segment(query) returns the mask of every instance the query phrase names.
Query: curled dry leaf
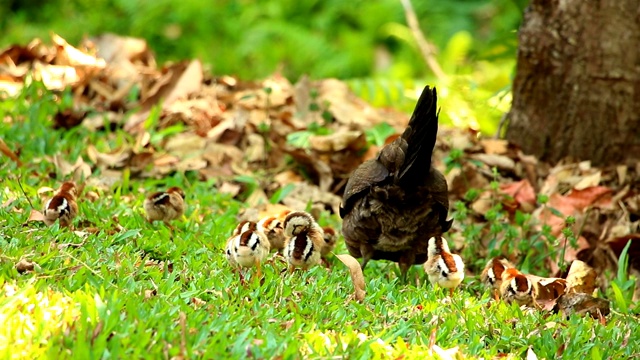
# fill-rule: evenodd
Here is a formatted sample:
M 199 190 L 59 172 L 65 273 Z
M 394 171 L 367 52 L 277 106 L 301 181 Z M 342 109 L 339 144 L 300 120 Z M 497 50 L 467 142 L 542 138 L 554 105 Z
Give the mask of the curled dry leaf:
M 512 171 L 515 169 L 515 161 L 508 157 L 503 155 L 491 154 L 479 154 L 473 154 L 470 158 L 481 161 L 490 167 L 496 167 L 500 169 Z
M 44 222 L 44 216 L 40 211 L 33 209 L 32 209 L 29 217 L 27 221 L 28 222 L 35 221 L 40 222 Z
M 35 263 L 31 261 L 26 259 L 21 259 L 15 266 L 17 271 L 22 274 L 28 271 L 33 271 Z
M 349 268 L 352 282 L 353 282 L 355 291 L 355 296 L 356 300 L 362 302 L 364 299 L 366 294 L 364 276 L 360 265 L 358 261 L 352 256 L 348 254 L 337 254 L 336 257 L 344 264 Z
M 601 315 L 606 316 L 610 313 L 610 303 L 608 300 L 594 297 L 588 294 L 578 293 L 568 293 L 559 298 L 556 309 L 561 312 L 566 316 L 573 314 L 583 315 L 588 314 L 596 319 Z
M 590 294 L 593 294 L 596 287 L 596 282 L 597 274 L 595 270 L 584 262 L 579 260 L 574 260 L 572 263 L 567 276 L 567 285 L 570 292 Z
M 524 180 L 507 184 L 500 184 L 500 191 L 512 197 L 516 203 L 516 206 L 523 211 L 527 213 L 531 212 L 535 209 L 536 201 L 536 196 L 535 191 L 533 187 L 527 179 L 522 179 Z
M 13 161 L 19 166 L 21 166 L 22 165 L 20 160 L 16 154 L 10 149 L 4 141 L 4 140 L 0 138 L 0 151 L 8 157 Z
M 494 154 L 501 155 L 506 153 L 508 148 L 508 141 L 503 139 L 484 139 L 480 141 L 480 142 L 486 154 Z
M 567 280 L 560 278 L 546 278 L 528 274 L 527 277 L 533 283 L 536 288 L 536 301 L 540 303 L 543 302 L 557 300 L 561 296 L 565 294 L 567 290 Z

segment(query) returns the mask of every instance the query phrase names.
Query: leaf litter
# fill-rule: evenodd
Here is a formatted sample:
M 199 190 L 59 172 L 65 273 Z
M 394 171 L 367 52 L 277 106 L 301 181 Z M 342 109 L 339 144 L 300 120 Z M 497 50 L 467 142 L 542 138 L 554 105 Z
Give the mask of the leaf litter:
M 109 34 L 86 39 L 76 48 L 52 33 L 52 46 L 37 38 L 26 45 L 13 45 L 0 52 L 0 92 L 5 97 L 17 96 L 30 79 L 40 80 L 49 90 L 71 89 L 73 108 L 57 114 L 53 120 L 52 127 L 69 128 L 82 125 L 95 132 L 105 126 L 122 129 L 132 135 L 136 142 L 111 149 L 98 149 L 89 143 L 81 156 L 70 162 L 58 156 L 51 159 L 63 176 L 86 179 L 91 186 L 106 189 L 128 172 L 140 178 L 161 178 L 174 172 L 195 172 L 201 180 L 215 179 L 219 191 L 226 192 L 263 212 L 271 196 L 282 187 L 292 183 L 295 189 L 280 201 L 285 207 L 300 208 L 311 204 L 314 213 L 325 211 L 336 213 L 348 175 L 363 161 L 374 156 L 380 147 L 367 142 L 367 132 L 383 122 L 389 124 L 395 133 L 386 138 L 386 143 L 403 130 L 409 120 L 407 114 L 374 108 L 351 92 L 347 84 L 335 79 L 311 80 L 305 76 L 294 84 L 277 73 L 264 80 L 247 81 L 231 76 L 209 74 L 198 60 L 185 61 L 159 66 L 145 40 Z M 471 210 L 467 221 L 484 225 L 489 210 L 498 201 L 514 221 L 518 213 L 530 214 L 536 221 L 536 231 L 550 225 L 552 235 L 563 240 L 562 231 L 568 225 L 577 236 L 577 247 L 567 246 L 562 258 L 549 258 L 549 265 L 553 274 L 560 277 L 559 263 L 590 264 L 591 270 L 569 272 L 564 285 L 555 278 L 539 281 L 555 295 L 562 286 L 587 295 L 594 283 L 606 285 L 605 271 L 616 271 L 618 257 L 629 240 L 633 243 L 629 251 L 631 268 L 640 272 L 640 164 L 617 165 L 600 168 L 592 167 L 588 161 L 578 162 L 563 161 L 553 166 L 539 161 L 505 140 L 483 138 L 474 130 L 441 128 L 434 152 L 434 166 L 445 172 L 450 188 L 450 200 L 468 203 Z M 0 139 L 1 153 L 21 167 L 18 145 Z M 247 187 L 237 177 L 254 176 L 265 180 L 247 194 Z M 475 240 L 487 245 L 491 235 L 484 231 Z M 358 301 L 364 294 L 358 295 L 360 280 L 351 268 Z M 470 202 L 465 196 L 473 189 L 480 190 L 480 195 Z M 454 160 L 446 160 L 452 150 L 460 150 L 460 156 Z M 41 214 L 33 208 L 30 220 L 40 220 Z M 453 234 L 463 232 L 460 224 L 454 223 Z M 570 216 L 576 219 L 572 226 L 565 221 Z M 92 175 L 100 168 L 101 179 Z

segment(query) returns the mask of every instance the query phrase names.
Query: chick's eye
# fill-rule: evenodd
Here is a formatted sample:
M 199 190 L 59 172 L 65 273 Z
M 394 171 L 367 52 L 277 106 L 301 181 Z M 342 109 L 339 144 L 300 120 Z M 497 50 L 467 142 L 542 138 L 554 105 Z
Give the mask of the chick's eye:
M 447 277 L 447 273 L 444 271 L 441 272 L 442 276 L 443 277 Z

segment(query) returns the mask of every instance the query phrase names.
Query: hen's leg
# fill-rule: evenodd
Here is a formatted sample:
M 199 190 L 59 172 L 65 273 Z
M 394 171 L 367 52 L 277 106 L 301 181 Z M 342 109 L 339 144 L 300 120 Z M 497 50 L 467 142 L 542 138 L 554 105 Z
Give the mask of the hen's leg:
M 411 251 L 405 251 L 401 257 L 400 255 L 399 261 L 398 261 L 401 272 L 401 279 L 405 284 L 407 281 L 407 273 L 409 269 L 413 264 L 414 266 L 415 258 L 415 253 Z
M 361 265 L 361 269 L 364 270 L 367 264 L 373 257 L 374 251 L 371 245 L 367 244 L 362 244 L 360 247 L 360 251 L 363 259 Z

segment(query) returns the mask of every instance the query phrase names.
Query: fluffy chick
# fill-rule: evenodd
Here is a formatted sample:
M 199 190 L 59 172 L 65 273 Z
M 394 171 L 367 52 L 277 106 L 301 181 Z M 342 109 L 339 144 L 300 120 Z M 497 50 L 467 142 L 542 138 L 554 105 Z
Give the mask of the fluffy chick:
M 505 302 L 510 303 L 515 301 L 519 306 L 536 307 L 535 296 L 536 298 L 536 290 L 534 285 L 526 275 L 514 268 L 507 268 L 502 274 L 502 283 L 500 287 L 500 291 L 501 297 Z
M 321 249 L 321 254 L 323 258 L 327 255 L 332 251 L 333 251 L 336 245 L 338 237 L 335 230 L 330 227 L 326 226 L 322 228 L 324 235 L 324 243 Z
M 236 267 L 249 268 L 255 266 L 257 267 L 257 276 L 261 278 L 261 265 L 268 256 L 270 249 L 270 244 L 265 234 L 259 230 L 255 222 L 246 221 L 239 224 L 234 231 L 231 237 L 227 241 L 225 251 L 227 259 L 232 266 Z
M 74 182 L 64 182 L 56 192 L 52 198 L 45 203 L 43 212 L 46 225 L 50 226 L 58 220 L 61 227 L 69 227 L 78 212 L 78 207 L 76 202 L 77 192 L 77 188 Z
M 323 230 L 309 213 L 301 211 L 289 212 L 284 221 L 284 230 L 286 239 L 285 249 L 283 254 L 289 265 L 290 272 L 299 267 L 305 270 L 320 263 L 321 259 L 321 250 L 325 243 Z
M 480 276 L 481 281 L 489 287 L 494 290 L 494 298 L 497 300 L 499 297 L 499 290 L 501 286 L 502 282 L 502 275 L 505 270 L 511 268 L 516 268 L 513 264 L 503 257 L 496 257 L 489 260 L 487 264 L 483 270 Z
M 267 237 L 269 241 L 271 250 L 280 251 L 284 249 L 285 243 L 285 239 L 283 223 L 278 217 L 273 216 L 269 216 L 261 219 L 257 224 L 258 229 L 264 233 Z
M 431 237 L 428 241 L 428 258 L 424 265 L 424 269 L 428 276 L 430 282 L 449 289 L 451 295 L 453 295 L 453 290 L 461 283 L 464 278 L 464 263 L 459 255 L 451 253 L 446 240 L 441 237 Z
M 152 223 L 157 220 L 162 221 L 170 228 L 174 229 L 168 222 L 178 218 L 184 214 L 185 206 L 185 193 L 178 187 L 171 187 L 166 191 L 153 193 L 146 198 L 144 202 L 144 208 L 146 212 L 148 221 Z

